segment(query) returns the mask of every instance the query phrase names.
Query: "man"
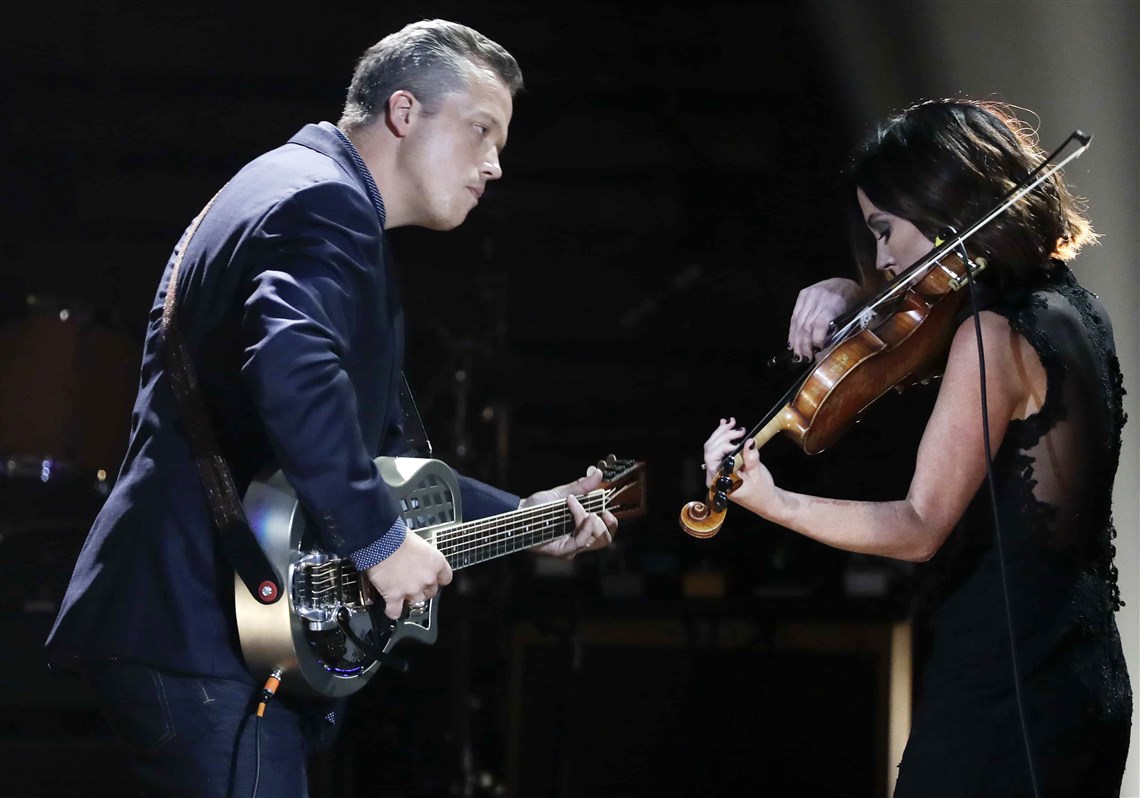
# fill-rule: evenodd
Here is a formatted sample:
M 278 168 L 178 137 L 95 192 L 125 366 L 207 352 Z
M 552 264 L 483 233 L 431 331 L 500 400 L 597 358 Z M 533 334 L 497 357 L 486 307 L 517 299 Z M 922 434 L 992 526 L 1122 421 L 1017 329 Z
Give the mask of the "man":
M 398 502 L 373 463 L 375 456 L 406 453 L 399 396 L 404 354 L 402 308 L 388 259 L 385 230 L 411 225 L 446 231 L 460 225 L 479 201 L 488 182 L 502 176 L 499 155 L 506 143 L 514 95 L 522 86 L 521 72 L 510 54 L 474 30 L 443 20 L 416 22 L 381 40 L 359 59 L 339 124 L 307 124 L 288 143 L 250 162 L 222 188 L 181 238 L 160 282 L 149 325 L 129 447 L 117 481 L 88 537 L 47 645 L 56 666 L 77 665 L 88 675 L 112 727 L 131 746 L 133 765 L 150 795 L 244 795 L 303 796 L 306 791 L 305 750 L 330 737 L 339 716 L 321 702 L 283 695 L 269 704 L 258 724 L 247 722 L 267 674 L 250 672 L 242 657 L 233 605 L 233 565 L 223 553 L 193 455 L 199 437 L 181 416 L 172 384 L 163 319 L 168 284 L 175 273 L 173 318 L 195 372 L 211 428 L 239 493 L 263 472 L 281 469 L 327 552 L 347 558 L 366 575 L 390 619 L 435 595 L 452 577 L 443 554 L 404 526 Z M 528 497 L 521 505 L 565 498 L 575 526 L 572 533 L 543 545 L 543 553 L 564 557 L 609 545 L 618 522 L 611 513 L 587 513 L 572 496 L 597 488 L 602 475 L 593 469 L 583 479 Z M 519 497 L 460 476 L 465 519 L 517 509 Z

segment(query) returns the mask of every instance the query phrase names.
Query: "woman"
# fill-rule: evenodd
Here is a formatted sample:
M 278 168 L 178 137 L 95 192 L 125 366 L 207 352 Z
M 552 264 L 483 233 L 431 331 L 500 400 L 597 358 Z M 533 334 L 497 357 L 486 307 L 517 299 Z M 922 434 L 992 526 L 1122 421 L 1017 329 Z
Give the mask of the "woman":
M 987 266 L 977 279 L 982 357 L 969 302 L 953 336 L 935 404 L 921 439 L 908 495 L 894 502 L 864 502 L 795 494 L 778 488 L 751 440 L 740 451 L 733 502 L 781 525 L 840 550 L 926 563 L 920 614 L 929 644 L 920 679 L 920 695 L 897 783 L 895 798 L 949 796 L 1118 796 L 1127 750 L 1133 700 L 1114 615 L 1121 604 L 1113 559 L 1111 500 L 1123 422 L 1121 378 L 1108 317 L 1096 297 L 1082 289 L 1065 263 L 1096 236 L 1056 174 L 967 241 L 972 257 L 986 256 Z M 929 253 L 940 230 L 966 230 L 1044 159 L 1031 132 L 998 104 L 949 99 L 918 104 L 880 124 L 857 151 L 849 173 L 858 222 L 851 238 L 862 281 L 830 279 L 802 291 L 790 325 L 789 348 L 808 358 L 821 346 L 829 320 Z M 725 457 L 736 451 L 744 432 L 731 418 L 722 421 L 703 446 L 709 485 Z M 994 493 L 991 501 L 982 418 L 987 418 Z

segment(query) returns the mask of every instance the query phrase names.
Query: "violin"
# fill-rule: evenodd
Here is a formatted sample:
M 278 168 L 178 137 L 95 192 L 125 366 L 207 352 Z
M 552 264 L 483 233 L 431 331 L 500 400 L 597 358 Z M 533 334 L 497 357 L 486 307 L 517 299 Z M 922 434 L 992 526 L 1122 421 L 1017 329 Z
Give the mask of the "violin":
M 718 533 L 726 516 L 729 494 L 740 486 L 741 451 L 750 438 L 759 449 L 779 433 L 787 434 L 807 454 L 818 454 L 834 444 L 882 395 L 939 377 L 945 365 L 955 330 L 954 322 L 973 289 L 973 278 L 987 266 L 985 257 L 971 258 L 965 245 L 967 239 L 1088 148 L 1092 136 L 1076 131 L 988 213 L 960 234 L 949 228 L 937 237 L 932 250 L 898 275 L 895 280 L 861 306 L 832 322 L 823 348 L 760 424 L 748 433 L 723 462 L 703 501 L 688 502 L 680 512 L 680 525 L 691 536 L 707 540 Z M 1057 165 L 1041 173 L 1074 138 L 1081 146 Z

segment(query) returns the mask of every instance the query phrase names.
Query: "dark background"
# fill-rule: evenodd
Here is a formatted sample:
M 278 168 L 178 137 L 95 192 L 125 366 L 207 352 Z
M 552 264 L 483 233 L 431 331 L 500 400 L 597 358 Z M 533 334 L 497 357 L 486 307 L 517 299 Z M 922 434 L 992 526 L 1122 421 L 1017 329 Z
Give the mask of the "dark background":
M 457 3 L 169 4 L 118 2 L 27 6 L 1 33 L 5 143 L 0 280 L 3 454 L 9 458 L 1 542 L 9 615 L 7 680 L 39 747 L 9 739 L 1 750 L 27 777 L 14 794 L 51 794 L 78 779 L 118 778 L 114 755 L 96 746 L 86 766 L 63 774 L 48 766 L 63 738 L 72 752 L 106 735 L 87 713 L 81 688 L 45 674 L 37 649 L 99 496 L 88 476 L 98 466 L 112 479 L 123 448 L 146 314 L 171 247 L 200 206 L 243 164 L 312 121 L 336 120 L 355 58 L 382 35 L 418 18 L 437 15 L 470 24 L 506 46 L 520 62 L 528 87 L 517 99 L 503 173 L 465 224 L 454 232 L 393 231 L 409 317 L 409 374 L 438 458 L 522 495 L 570 480 L 607 452 L 646 461 L 649 512 L 623 526 L 613 548 L 552 574 L 527 555 L 466 572 L 443 602 L 441 643 L 413 657 L 413 671 L 359 695 L 343 745 L 314 768 L 318 794 L 354 795 L 375 778 L 393 796 L 515 791 L 525 795 L 668 795 L 673 787 L 697 795 L 713 750 L 736 763 L 761 756 L 772 784 L 785 777 L 837 794 L 869 795 L 871 754 L 840 742 L 866 736 L 877 678 L 864 653 L 781 654 L 767 635 L 784 620 L 890 620 L 907 612 L 906 570 L 862 563 L 733 510 L 719 536 L 703 542 L 684 535 L 676 520 L 683 503 L 703 496 L 700 445 L 723 415 L 756 426 L 774 409 L 796 372 L 765 365 L 782 348 L 797 290 L 822 277 L 850 274 L 839 183 L 846 152 L 868 120 L 849 120 L 811 19 L 794 4 L 558 4 Z M 904 490 L 927 388 L 906 402 L 889 395 L 833 450 L 809 458 L 781 436 L 764 453 L 781 484 L 843 496 L 886 497 Z M 583 663 L 577 623 L 598 616 L 627 622 L 632 637 L 654 618 L 682 619 L 693 628 L 738 616 L 757 624 L 757 638 L 742 647 L 598 644 Z M 675 764 L 694 752 L 685 738 L 640 747 L 619 766 L 555 739 L 575 728 L 601 746 L 672 729 L 697 736 L 745 717 L 749 722 L 682 768 Z M 876 567 L 890 588 L 869 598 L 846 595 L 844 578 L 855 567 Z M 836 751 L 832 771 L 808 773 L 799 740 Z M 710 789 L 754 786 L 754 775 L 723 762 Z M 551 645 L 521 645 L 518 630 L 538 627 Z M 27 467 L 47 456 L 57 461 L 49 480 Z M 711 579 L 711 598 L 692 587 L 700 576 Z M 633 707 L 630 729 L 613 713 Z M 387 770 L 387 756 L 415 766 Z

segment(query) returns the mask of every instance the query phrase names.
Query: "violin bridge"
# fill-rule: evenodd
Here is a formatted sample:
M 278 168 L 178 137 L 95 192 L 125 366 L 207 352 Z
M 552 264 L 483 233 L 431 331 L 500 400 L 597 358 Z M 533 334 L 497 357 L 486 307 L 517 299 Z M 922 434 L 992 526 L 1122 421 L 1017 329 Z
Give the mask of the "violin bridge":
M 870 307 L 866 307 L 860 311 L 856 319 L 856 323 L 859 325 L 860 329 L 865 329 L 871 325 L 877 315 L 874 309 Z
M 948 284 L 951 290 L 956 292 L 968 284 L 966 275 L 959 275 L 940 263 L 938 264 L 946 273 L 948 277 Z M 967 260 L 967 268 L 971 276 L 975 276 L 986 268 L 987 262 L 985 258 L 980 257 L 975 260 Z

